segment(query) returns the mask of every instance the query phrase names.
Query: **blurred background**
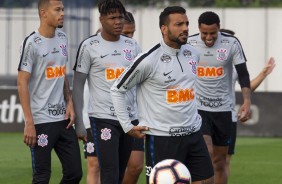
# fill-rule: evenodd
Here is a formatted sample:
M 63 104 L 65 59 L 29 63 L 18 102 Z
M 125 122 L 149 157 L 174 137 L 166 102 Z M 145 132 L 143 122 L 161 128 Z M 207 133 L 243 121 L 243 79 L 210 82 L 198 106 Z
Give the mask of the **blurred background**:
M 275 58 L 277 66 L 274 70 L 259 87 L 252 97 L 253 106 L 252 104 L 253 115 L 251 120 L 245 125 L 239 125 L 239 135 L 256 136 L 282 136 L 282 124 L 278 123 L 282 116 L 282 86 L 280 81 L 282 78 L 282 68 L 281 64 L 282 58 L 281 50 L 282 14 L 282 0 L 121 0 L 124 4 L 127 10 L 132 12 L 135 18 L 136 24 L 136 31 L 134 37 L 144 51 L 156 44 L 162 39 L 158 25 L 159 15 L 165 6 L 178 5 L 185 7 L 190 22 L 189 31 L 190 35 L 198 33 L 198 25 L 197 23 L 199 15 L 205 11 L 214 11 L 220 16 L 221 22 L 221 27 L 235 31 L 235 36 L 238 37 L 243 47 L 248 60 L 247 64 L 251 78 L 254 78 L 262 69 L 267 59 L 271 56 Z M 23 116 L 17 95 L 16 82 L 17 71 L 19 60 L 19 50 L 21 42 L 32 32 L 38 28 L 39 24 L 37 5 L 37 0 L 0 0 L 0 38 L 1 42 L 0 47 L 1 52 L 0 59 L 0 132 L 18 132 L 23 130 L 24 123 Z M 99 19 L 99 13 L 97 9 L 98 0 L 64 0 L 65 12 L 65 21 L 63 30 L 68 35 L 69 43 L 69 62 L 67 68 L 67 73 L 71 84 L 73 73 L 72 69 L 75 62 L 75 58 L 78 47 L 81 41 L 94 34 L 100 26 Z M 237 92 L 238 104 L 241 102 L 241 95 Z M 235 90 L 240 91 L 239 85 Z

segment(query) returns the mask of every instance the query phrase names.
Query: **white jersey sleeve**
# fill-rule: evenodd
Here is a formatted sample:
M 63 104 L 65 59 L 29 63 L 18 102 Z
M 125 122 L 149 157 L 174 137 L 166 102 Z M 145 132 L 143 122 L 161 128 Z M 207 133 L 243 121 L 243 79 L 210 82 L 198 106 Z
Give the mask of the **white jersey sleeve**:
M 237 39 L 237 38 L 234 37 L 235 41 L 234 39 L 234 44 L 233 44 L 230 52 L 233 53 L 232 59 L 231 59 L 234 65 L 236 65 L 241 64 L 246 62 L 246 56 L 245 58 L 244 53 L 242 47 L 240 43 Z
M 76 71 L 86 74 L 88 74 L 91 66 L 91 62 L 88 61 L 91 61 L 91 56 L 88 49 L 87 44 L 87 42 L 83 41 L 80 46 L 78 50 L 76 61 L 77 63 L 76 62 L 77 68 L 76 66 Z
M 140 54 L 138 58 L 136 58 L 135 62 L 130 65 L 130 66 L 126 68 L 122 75 L 118 78 L 111 88 L 111 94 L 116 113 L 117 113 L 119 121 L 125 133 L 132 129 L 133 126 L 129 117 L 128 118 L 128 113 L 126 109 L 126 105 L 125 96 L 126 92 L 130 90 L 130 89 L 143 81 L 150 75 L 151 71 L 151 65 L 149 61 L 144 59 L 141 63 L 142 58 L 146 57 L 147 53 L 142 53 L 144 54 Z
M 32 43 L 33 40 L 29 37 L 35 33 L 34 31 L 30 36 L 26 37 L 26 38 L 22 43 L 20 47 L 20 60 L 21 62 L 19 66 L 18 70 L 25 71 L 29 73 L 31 73 L 32 72 L 33 62 L 36 60 L 34 52 L 35 51 L 34 47 Z

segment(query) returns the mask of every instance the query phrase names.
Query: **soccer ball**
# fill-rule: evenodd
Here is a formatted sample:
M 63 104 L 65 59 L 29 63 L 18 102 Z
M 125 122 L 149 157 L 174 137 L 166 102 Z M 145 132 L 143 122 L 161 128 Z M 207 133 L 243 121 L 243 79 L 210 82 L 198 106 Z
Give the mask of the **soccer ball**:
M 156 164 L 153 168 L 151 172 L 149 180 L 149 184 L 191 184 L 191 175 L 189 171 L 186 166 L 179 161 L 172 159 L 166 159 Z

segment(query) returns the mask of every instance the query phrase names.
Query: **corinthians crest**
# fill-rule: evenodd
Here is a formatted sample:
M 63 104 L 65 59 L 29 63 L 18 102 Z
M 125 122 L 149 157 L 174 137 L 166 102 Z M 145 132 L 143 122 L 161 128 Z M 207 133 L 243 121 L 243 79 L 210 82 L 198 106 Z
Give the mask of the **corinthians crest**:
M 48 138 L 47 140 L 48 136 L 49 135 L 42 134 L 37 136 L 38 138 L 38 142 L 37 140 L 38 146 L 39 146 L 43 147 L 48 145 Z
M 191 51 L 186 49 L 183 51 L 183 55 L 188 58 L 190 58 L 192 55 Z
M 63 56 L 67 56 L 67 46 L 63 44 L 59 47 L 63 50 L 62 51 Z
M 133 55 L 131 50 L 127 49 L 124 49 L 123 51 L 125 55 L 124 54 L 125 59 L 129 61 L 133 61 L 134 59 Z
M 217 52 L 217 60 L 219 61 L 223 61 L 227 59 L 227 49 L 226 49 L 221 48 L 216 50 Z
M 169 55 L 165 54 L 164 53 L 161 57 L 161 61 L 165 63 L 167 63 L 171 61 L 171 57 Z

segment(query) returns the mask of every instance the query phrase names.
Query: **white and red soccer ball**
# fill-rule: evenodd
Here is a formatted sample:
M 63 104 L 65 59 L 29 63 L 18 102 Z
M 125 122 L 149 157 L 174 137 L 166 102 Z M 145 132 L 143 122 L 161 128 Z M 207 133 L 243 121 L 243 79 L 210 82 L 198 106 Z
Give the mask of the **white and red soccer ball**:
M 150 184 L 191 184 L 191 175 L 189 171 L 186 166 L 179 161 L 172 159 L 166 159 L 156 164 L 153 168 L 150 174 L 149 183 Z

